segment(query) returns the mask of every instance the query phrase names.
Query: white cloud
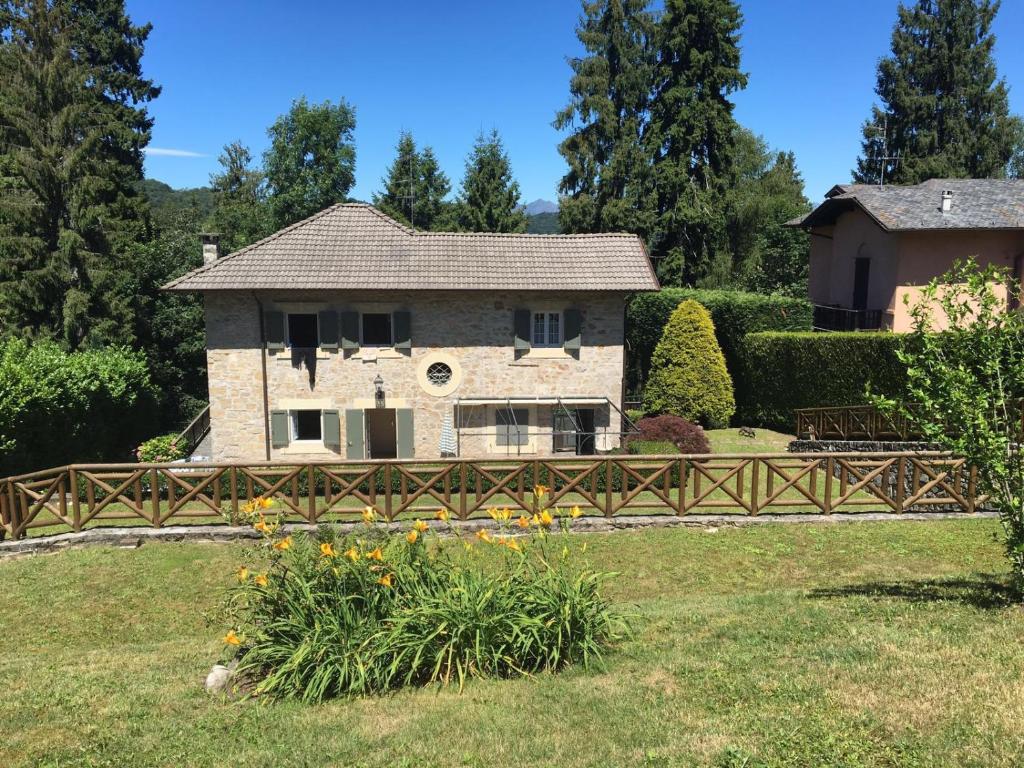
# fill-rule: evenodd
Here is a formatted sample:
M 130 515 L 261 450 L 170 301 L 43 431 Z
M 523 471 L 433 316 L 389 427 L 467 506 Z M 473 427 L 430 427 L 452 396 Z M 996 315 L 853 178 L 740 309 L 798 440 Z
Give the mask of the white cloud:
M 196 158 L 207 157 L 204 154 L 188 150 L 168 148 L 151 147 L 147 147 L 143 150 L 146 155 L 155 156 Z

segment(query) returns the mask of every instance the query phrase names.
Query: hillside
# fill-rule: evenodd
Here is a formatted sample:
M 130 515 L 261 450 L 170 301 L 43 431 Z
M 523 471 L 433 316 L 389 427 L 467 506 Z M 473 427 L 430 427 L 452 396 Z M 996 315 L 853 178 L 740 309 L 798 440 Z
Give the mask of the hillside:
M 146 196 L 150 203 L 154 217 L 159 222 L 165 222 L 181 211 L 194 207 L 198 210 L 200 216 L 204 218 L 211 212 L 213 205 L 213 192 L 207 187 L 184 189 L 175 189 L 163 182 L 155 179 L 144 179 L 140 185 L 140 189 Z
M 539 214 L 528 216 L 527 232 L 534 234 L 560 234 L 560 229 L 557 212 L 544 212 Z

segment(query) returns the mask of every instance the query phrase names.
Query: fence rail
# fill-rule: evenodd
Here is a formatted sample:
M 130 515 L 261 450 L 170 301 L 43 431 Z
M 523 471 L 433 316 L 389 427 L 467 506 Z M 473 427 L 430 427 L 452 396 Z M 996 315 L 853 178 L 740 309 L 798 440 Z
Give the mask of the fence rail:
M 72 465 L 0 479 L 0 535 L 16 538 L 43 533 L 77 532 L 94 525 L 137 524 L 159 527 L 172 523 L 220 522 L 237 515 L 248 501 L 259 496 L 272 498 L 286 519 L 316 523 L 357 519 L 365 507 L 372 507 L 384 520 L 431 515 L 442 506 L 461 520 L 485 515 L 488 507 L 509 507 L 519 514 L 533 514 L 539 504 L 532 488 L 543 484 L 550 489 L 546 502 L 564 507 L 578 505 L 586 515 L 599 515 L 725 513 L 754 516 L 762 512 L 832 512 L 949 510 L 972 513 L 986 500 L 977 493 L 977 472 L 958 458 L 938 452 L 919 453 L 747 454 L 687 456 L 628 456 L 509 460 L 376 461 L 331 463 L 169 464 Z
M 870 405 L 796 409 L 796 436 L 802 439 L 833 440 L 904 441 L 922 439 L 923 434 L 919 427 L 911 420 L 903 416 L 885 414 Z

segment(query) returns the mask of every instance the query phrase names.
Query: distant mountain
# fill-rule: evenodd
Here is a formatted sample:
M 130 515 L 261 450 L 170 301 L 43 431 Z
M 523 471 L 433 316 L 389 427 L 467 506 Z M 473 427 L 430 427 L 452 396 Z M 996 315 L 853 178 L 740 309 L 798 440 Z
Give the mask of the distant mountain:
M 213 191 L 207 187 L 184 189 L 175 189 L 161 181 L 153 179 L 144 179 L 140 185 L 140 189 L 149 201 L 155 219 L 161 223 L 169 221 L 174 215 L 181 211 L 192 207 L 196 208 L 203 219 L 212 211 L 213 203 Z
M 543 212 L 538 214 L 529 216 L 527 223 L 527 233 L 536 234 L 558 234 L 561 232 L 557 212 Z
M 553 213 L 557 213 L 559 209 L 558 204 L 544 199 L 538 199 L 524 206 L 525 213 L 529 216 L 534 216 L 540 214 Z

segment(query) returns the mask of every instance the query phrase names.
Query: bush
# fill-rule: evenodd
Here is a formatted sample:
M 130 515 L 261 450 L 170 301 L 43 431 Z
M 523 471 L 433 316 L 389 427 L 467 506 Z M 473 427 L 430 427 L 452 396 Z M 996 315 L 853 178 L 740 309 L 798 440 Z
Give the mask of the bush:
M 631 440 L 626 447 L 626 453 L 630 455 L 647 455 L 651 456 L 676 454 L 681 452 L 673 442 L 665 441 Z
M 130 459 L 133 449 L 150 430 L 156 405 L 156 391 L 152 384 L 144 355 L 127 349 L 88 350 L 69 353 L 51 342 L 37 342 L 31 345 L 19 338 L 0 342 L 0 472 L 8 474 L 46 468 L 70 463 Z
M 737 389 L 739 422 L 784 431 L 793 430 L 796 409 L 804 408 L 868 404 L 868 386 L 874 394 L 901 396 L 905 389 L 906 367 L 897 359 L 904 337 L 889 333 L 769 333 L 748 334 L 742 349 L 742 367 Z
M 644 407 L 647 412 L 657 414 L 668 413 L 709 426 L 727 425 L 735 410 L 733 387 L 722 352 L 715 337 L 714 328 L 708 311 L 696 301 L 686 300 L 674 311 L 655 350 L 652 360 L 652 371 L 644 391 Z
M 237 675 L 251 685 L 253 694 L 318 702 L 332 697 L 373 693 L 411 685 L 463 683 L 469 677 L 508 677 L 561 669 L 576 662 L 589 667 L 626 627 L 601 592 L 609 575 L 592 570 L 561 536 L 555 542 L 546 530 L 554 524 L 568 530 L 568 518 L 555 519 L 545 510 L 532 520 L 521 518 L 532 536 L 512 538 L 512 530 L 523 531 L 508 512 L 491 511 L 501 528 L 500 534 L 478 533 L 478 546 L 467 541 L 465 547 L 426 542 L 426 525 L 417 521 L 406 535 L 381 538 L 374 529 L 338 538 L 331 529 L 321 529 L 316 537 L 285 536 L 261 515 L 255 525 L 265 536 L 248 566 L 239 570 L 239 585 L 229 600 L 227 616 L 233 627 L 224 638 L 238 660 Z M 483 547 L 493 550 L 500 560 L 479 557 Z
M 632 449 L 634 443 L 655 444 L 670 444 L 674 449 L 669 453 L 680 452 L 686 454 L 706 454 L 711 452 L 705 432 L 701 427 L 677 416 L 667 414 L 642 419 L 636 424 L 639 434 L 629 439 L 627 448 Z M 650 453 L 650 451 L 635 451 L 641 453 Z M 634 453 L 633 449 L 628 452 Z
M 185 458 L 183 447 L 177 442 L 179 434 L 173 433 L 152 438 L 142 443 L 136 450 L 137 459 L 141 463 L 168 463 Z
M 654 350 L 673 311 L 685 300 L 695 300 L 711 313 L 717 339 L 725 357 L 727 367 L 734 380 L 738 378 L 740 348 L 744 337 L 748 333 L 761 331 L 809 331 L 812 326 L 812 307 L 807 300 L 737 291 L 678 288 L 664 288 L 660 292 L 640 294 L 631 300 L 627 308 L 626 335 L 629 362 L 627 374 L 629 378 L 629 391 L 634 391 L 644 382 L 649 374 Z

